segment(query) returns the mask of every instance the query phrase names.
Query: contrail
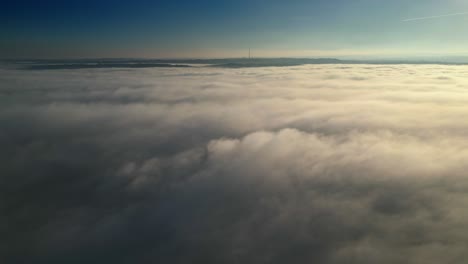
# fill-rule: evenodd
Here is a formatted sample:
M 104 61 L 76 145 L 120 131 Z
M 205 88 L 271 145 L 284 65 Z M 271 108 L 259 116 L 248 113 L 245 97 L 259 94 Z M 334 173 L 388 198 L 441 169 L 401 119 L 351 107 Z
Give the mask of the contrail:
M 423 20 L 439 18 L 455 16 L 468 15 L 468 12 L 463 12 L 461 13 L 457 13 L 442 15 L 433 16 L 423 17 L 413 18 L 402 20 L 402 22 L 408 22 L 412 21 Z

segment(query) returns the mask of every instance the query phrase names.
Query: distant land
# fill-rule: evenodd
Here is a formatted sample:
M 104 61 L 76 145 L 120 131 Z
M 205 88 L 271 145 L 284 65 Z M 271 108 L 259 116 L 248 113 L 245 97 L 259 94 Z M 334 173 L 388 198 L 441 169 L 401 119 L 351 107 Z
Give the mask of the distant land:
M 468 65 L 468 62 L 458 61 L 430 60 L 406 60 L 402 59 L 394 60 L 347 60 L 332 58 L 256 58 L 252 59 L 244 58 L 230 58 L 226 59 L 85 59 L 63 60 L 2 60 L 3 64 L 19 69 L 29 70 L 93 69 L 102 68 L 149 68 L 164 67 L 168 68 L 181 67 L 210 67 L 233 68 L 264 67 L 279 67 L 296 66 L 312 64 L 383 64 L 391 65 L 406 64 L 429 64 L 452 65 Z

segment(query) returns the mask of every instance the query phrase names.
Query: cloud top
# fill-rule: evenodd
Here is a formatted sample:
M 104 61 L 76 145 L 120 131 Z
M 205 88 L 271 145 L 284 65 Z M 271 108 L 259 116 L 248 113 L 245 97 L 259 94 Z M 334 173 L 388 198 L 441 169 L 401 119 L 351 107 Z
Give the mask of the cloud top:
M 5 263 L 81 263 L 99 260 L 118 263 L 337 263 L 462 263 L 466 258 L 466 223 L 468 151 L 467 130 L 468 76 L 466 66 L 420 65 L 306 65 L 308 66 L 235 69 L 209 68 L 98 69 L 80 69 L 57 71 L 25 71 L 9 69 L 0 70 L 0 99 L 1 145 L 0 186 L 2 244 L 0 256 Z

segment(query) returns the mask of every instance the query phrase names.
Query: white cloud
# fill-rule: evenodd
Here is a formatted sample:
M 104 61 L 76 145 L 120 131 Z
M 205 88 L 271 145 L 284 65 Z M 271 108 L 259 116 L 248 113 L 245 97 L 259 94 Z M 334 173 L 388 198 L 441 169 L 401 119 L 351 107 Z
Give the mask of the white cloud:
M 0 171 L 3 189 L 2 200 L 7 201 L 8 219 L 14 219 L 6 239 L 15 239 L 8 247 L 8 260 L 64 261 L 73 258 L 84 262 L 99 256 L 119 262 L 194 262 L 301 263 L 313 261 L 320 263 L 439 263 L 443 260 L 461 264 L 466 257 L 466 214 L 468 183 L 465 173 L 468 162 L 467 122 L 468 110 L 468 73 L 466 66 L 416 65 L 309 65 L 296 67 L 232 69 L 204 68 L 111 70 L 13 71 L 2 72 L 0 121 L 3 128 L 0 135 L 2 165 Z

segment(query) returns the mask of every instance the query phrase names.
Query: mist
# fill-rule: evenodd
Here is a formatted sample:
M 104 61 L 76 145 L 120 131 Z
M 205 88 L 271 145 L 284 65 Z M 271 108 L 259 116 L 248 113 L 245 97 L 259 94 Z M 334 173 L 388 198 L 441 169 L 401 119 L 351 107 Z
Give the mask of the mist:
M 463 263 L 468 257 L 467 214 L 464 209 L 468 207 L 468 121 L 468 65 L 361 65 L 331 64 L 284 67 L 246 68 L 175 67 L 171 68 L 25 70 L 0 69 L 0 213 L 0 246 L 0 259 L 4 263 L 258 263 Z

